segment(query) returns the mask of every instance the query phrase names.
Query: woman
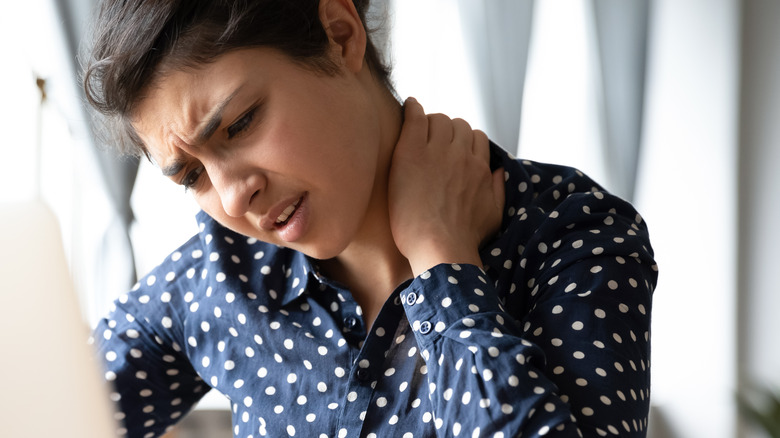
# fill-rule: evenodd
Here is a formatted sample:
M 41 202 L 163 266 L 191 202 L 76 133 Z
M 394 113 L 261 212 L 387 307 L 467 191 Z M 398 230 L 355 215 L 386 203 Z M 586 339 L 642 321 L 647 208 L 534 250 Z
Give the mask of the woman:
M 156 162 L 163 174 L 190 191 L 200 206 L 200 231 L 122 297 L 94 332 L 128 437 L 151 437 L 166 432 L 208 389 L 215 388 L 231 400 L 235 436 L 402 437 L 447 436 L 645 436 L 649 399 L 649 331 L 651 296 L 657 276 L 644 222 L 634 209 L 574 169 L 514 160 L 464 121 L 426 113 L 413 98 L 400 105 L 364 24 L 366 0 L 144 1 L 106 0 L 102 7 L 85 83 L 88 99 L 124 137 L 124 145 Z

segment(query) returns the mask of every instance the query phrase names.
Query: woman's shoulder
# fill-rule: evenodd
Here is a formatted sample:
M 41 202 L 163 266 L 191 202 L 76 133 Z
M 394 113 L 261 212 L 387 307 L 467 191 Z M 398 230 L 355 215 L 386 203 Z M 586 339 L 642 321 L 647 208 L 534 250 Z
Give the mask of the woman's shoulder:
M 533 160 L 518 158 L 496 144 L 491 144 L 491 168 L 503 167 L 505 171 L 505 177 L 508 200 L 517 198 L 525 200 L 525 203 L 556 202 L 571 194 L 578 193 L 607 192 L 603 187 L 584 172 L 574 167 L 560 164 L 548 163 Z
M 518 158 L 496 145 L 492 145 L 491 166 L 495 168 L 501 166 L 505 169 L 506 216 L 510 217 L 541 212 L 541 217 L 548 218 L 551 213 L 554 218 L 566 211 L 567 215 L 586 216 L 591 208 L 605 209 L 614 213 L 629 215 L 633 219 L 638 213 L 629 202 L 613 194 L 580 169 L 570 166 Z

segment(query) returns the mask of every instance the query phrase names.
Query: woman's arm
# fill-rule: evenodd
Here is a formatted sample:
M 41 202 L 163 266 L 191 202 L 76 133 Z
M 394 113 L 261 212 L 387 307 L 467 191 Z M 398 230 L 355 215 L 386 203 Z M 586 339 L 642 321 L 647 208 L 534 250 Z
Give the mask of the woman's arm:
M 415 155 L 412 175 L 404 173 L 400 156 L 394 175 L 425 189 L 395 205 L 398 216 L 405 218 L 393 232 L 397 242 L 411 262 L 425 260 L 413 268 L 417 276 L 403 302 L 428 368 L 430 394 L 441 435 L 516 436 L 593 436 L 613 434 L 644 436 L 649 400 L 649 324 L 651 295 L 656 275 L 644 225 L 629 205 L 609 195 L 585 189 L 558 202 L 553 210 L 528 211 L 539 220 L 529 222 L 527 214 L 513 216 L 507 232 L 523 231 L 527 239 L 508 248 L 485 252 L 511 284 L 500 291 L 489 276 L 479 268 L 483 261 L 472 257 L 481 242 L 495 231 L 494 209 L 497 192 L 488 171 L 478 165 L 454 170 L 445 164 L 434 170 L 438 156 L 423 164 L 424 154 Z M 407 104 L 407 121 L 419 110 Z M 441 119 L 427 129 L 441 129 L 447 125 Z M 400 142 L 416 140 L 407 130 Z M 473 192 L 458 185 L 464 181 L 473 185 Z M 419 170 L 429 166 L 427 181 Z M 428 134 L 427 141 L 440 135 L 435 132 Z M 476 182 L 468 173 L 476 168 Z
M 124 426 L 117 435 L 135 438 L 162 436 L 175 423 L 179 421 L 210 388 L 201 379 L 193 369 L 184 352 L 186 346 L 182 334 L 182 321 L 176 308 L 187 308 L 180 293 L 163 290 L 164 271 L 155 282 L 155 271 L 143 279 L 134 290 L 115 301 L 109 315 L 98 323 L 93 334 L 98 353 L 105 366 L 105 377 L 114 388 L 110 398 L 116 403 L 121 422 Z

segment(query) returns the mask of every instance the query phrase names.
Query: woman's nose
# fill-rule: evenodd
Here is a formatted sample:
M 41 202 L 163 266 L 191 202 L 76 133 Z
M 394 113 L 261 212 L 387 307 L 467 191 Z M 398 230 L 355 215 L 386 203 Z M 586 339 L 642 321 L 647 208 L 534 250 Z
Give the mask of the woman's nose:
M 242 172 L 238 169 L 224 168 L 215 169 L 212 178 L 212 183 L 217 192 L 224 211 L 228 215 L 232 217 L 239 217 L 244 215 L 250 210 L 254 195 L 262 190 L 264 186 L 264 180 L 263 176 L 257 173 Z

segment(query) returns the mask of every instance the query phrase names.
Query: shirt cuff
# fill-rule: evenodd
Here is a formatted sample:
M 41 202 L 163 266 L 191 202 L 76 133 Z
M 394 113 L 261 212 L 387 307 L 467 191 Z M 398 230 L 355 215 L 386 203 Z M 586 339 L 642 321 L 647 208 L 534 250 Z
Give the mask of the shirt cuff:
M 493 285 L 489 282 L 489 278 L 483 270 L 475 265 L 439 264 L 415 278 L 409 287 L 401 293 L 400 298 L 410 324 L 421 347 L 426 348 L 451 327 L 457 327 L 459 337 L 464 338 L 469 336 L 468 328 L 474 326 L 477 315 L 503 314 L 504 310 Z

